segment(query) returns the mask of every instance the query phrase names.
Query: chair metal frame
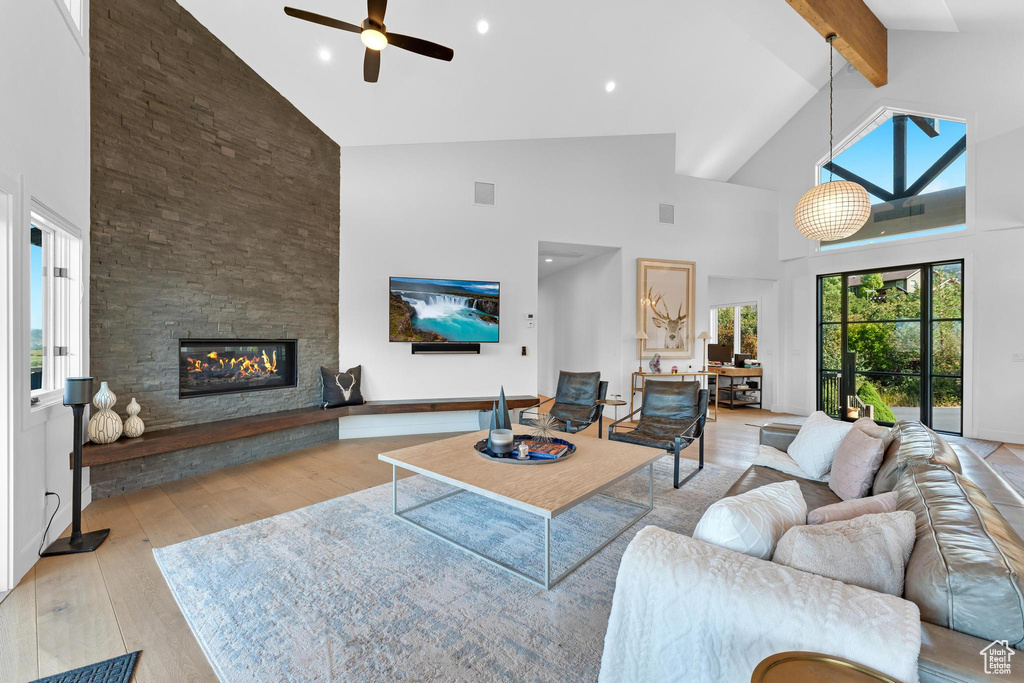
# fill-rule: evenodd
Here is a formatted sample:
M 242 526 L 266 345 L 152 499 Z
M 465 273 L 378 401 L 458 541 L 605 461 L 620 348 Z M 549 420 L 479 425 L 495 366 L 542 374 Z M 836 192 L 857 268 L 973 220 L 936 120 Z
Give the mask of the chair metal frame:
M 680 433 L 672 438 L 672 448 L 666 448 L 666 453 L 674 454 L 674 465 L 673 486 L 677 489 L 704 468 L 704 437 L 707 414 L 706 408 L 703 413 L 691 419 Z M 680 481 L 679 477 L 680 471 L 680 453 L 694 441 L 698 441 L 699 448 L 698 469 Z M 614 438 L 614 431 L 618 425 L 627 421 L 632 422 L 632 418 L 642 411 L 642 406 L 622 418 L 610 424 L 608 428 L 608 440 L 619 440 Z M 625 429 L 625 426 L 620 426 L 619 429 Z M 634 431 L 635 427 L 629 430 Z M 687 442 L 683 445 L 683 440 Z

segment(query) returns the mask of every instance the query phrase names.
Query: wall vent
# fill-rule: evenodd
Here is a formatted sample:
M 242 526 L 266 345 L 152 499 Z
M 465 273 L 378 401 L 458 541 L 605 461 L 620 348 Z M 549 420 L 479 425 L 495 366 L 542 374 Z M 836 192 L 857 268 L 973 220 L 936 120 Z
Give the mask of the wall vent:
M 660 203 L 659 206 L 659 223 L 664 224 L 675 224 L 674 213 L 674 204 Z
M 474 204 L 482 206 L 495 206 L 495 183 L 475 182 L 474 187 Z

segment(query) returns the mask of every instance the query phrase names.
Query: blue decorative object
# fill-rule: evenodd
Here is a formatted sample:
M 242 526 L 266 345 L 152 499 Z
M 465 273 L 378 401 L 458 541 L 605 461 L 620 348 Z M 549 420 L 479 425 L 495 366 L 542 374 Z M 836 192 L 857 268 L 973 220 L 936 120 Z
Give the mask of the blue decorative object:
M 527 459 L 520 459 L 517 454 L 519 444 L 528 441 L 536 441 L 537 437 L 530 435 L 514 435 L 512 453 L 496 453 L 490 449 L 488 440 L 481 440 L 474 445 L 475 450 L 482 456 L 490 460 L 507 463 L 528 465 L 553 463 L 562 461 L 572 456 L 576 450 L 576 445 L 566 440 L 555 438 L 545 440 L 544 444 L 556 444 L 565 446 L 569 449 L 565 454 L 557 458 L 539 457 L 531 453 Z
M 487 440 L 488 448 L 493 450 L 493 445 L 491 439 L 491 435 L 495 429 L 512 430 L 512 422 L 510 414 L 508 410 L 504 390 L 502 385 L 497 405 L 492 403 L 492 412 L 488 438 Z

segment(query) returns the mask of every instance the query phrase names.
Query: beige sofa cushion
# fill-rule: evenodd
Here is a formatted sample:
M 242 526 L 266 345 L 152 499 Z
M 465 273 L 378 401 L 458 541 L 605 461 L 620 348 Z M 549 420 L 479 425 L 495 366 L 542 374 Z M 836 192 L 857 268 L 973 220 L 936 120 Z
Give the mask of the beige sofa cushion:
M 809 512 L 807 523 L 813 525 L 852 519 L 865 515 L 891 512 L 897 510 L 898 494 L 894 491 L 880 495 L 848 500 L 814 509 Z
M 798 484 L 794 480 L 765 485 L 765 486 L 717 501 L 706 510 L 693 533 L 693 538 L 759 558 L 771 559 L 778 541 L 789 528 L 806 523 L 807 507 Z
M 853 427 L 860 430 L 873 437 L 882 439 L 883 443 L 883 450 L 888 448 L 896 436 L 891 428 L 876 424 L 871 418 L 863 417 L 858 419 L 853 423 Z
M 901 596 L 903 592 L 905 566 L 913 548 L 915 539 L 915 516 L 907 510 L 887 513 L 864 515 L 851 520 L 790 528 L 779 542 L 773 557 L 774 562 L 840 581 L 890 595 Z
M 882 439 L 873 437 L 856 427 L 848 433 L 841 442 L 834 458 L 828 486 L 843 500 L 861 498 L 869 494 L 876 473 L 882 461 L 884 450 L 884 443 Z
M 974 483 L 946 467 L 918 463 L 907 470 L 897 485 L 898 509 L 915 512 L 917 539 L 907 567 L 904 597 L 920 606 L 922 620 L 991 641 L 1007 639 L 1016 649 L 1024 647 L 1024 542 Z

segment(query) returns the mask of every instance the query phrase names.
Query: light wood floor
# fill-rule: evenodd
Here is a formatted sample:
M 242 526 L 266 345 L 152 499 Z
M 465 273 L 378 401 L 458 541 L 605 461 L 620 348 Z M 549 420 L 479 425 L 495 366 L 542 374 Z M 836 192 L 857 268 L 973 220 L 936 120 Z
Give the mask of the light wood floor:
M 268 517 L 390 481 L 390 467 L 376 459 L 378 453 L 450 436 L 439 434 L 339 441 L 94 502 L 83 512 L 85 529 L 111 528 L 111 536 L 96 553 L 42 559 L 0 605 L 0 680 L 19 682 L 50 675 L 135 650 L 142 650 L 136 681 L 215 681 L 214 675 L 175 602 L 152 556 L 153 549 Z M 746 409 L 721 411 L 718 423 L 709 423 L 706 442 L 706 462 L 746 466 L 757 453 L 757 429 L 747 423 L 760 424 L 778 416 L 764 411 Z M 696 459 L 696 448 L 690 448 L 685 455 Z

